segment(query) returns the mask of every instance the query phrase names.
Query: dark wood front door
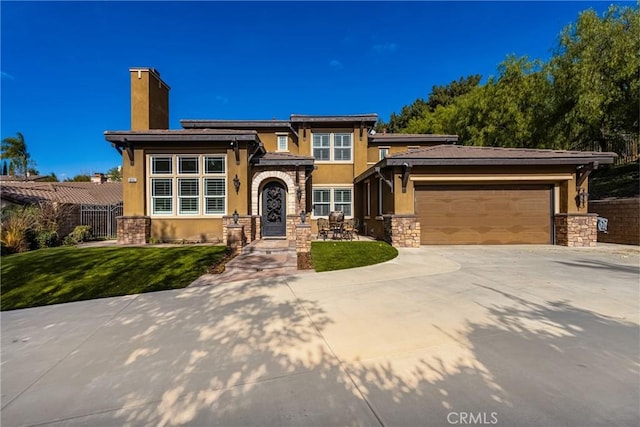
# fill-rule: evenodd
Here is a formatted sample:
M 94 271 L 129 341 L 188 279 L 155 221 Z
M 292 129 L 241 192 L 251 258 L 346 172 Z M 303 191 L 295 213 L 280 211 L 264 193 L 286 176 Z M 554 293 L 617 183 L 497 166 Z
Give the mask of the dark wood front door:
M 262 225 L 264 237 L 282 237 L 286 236 L 286 198 L 284 186 L 277 182 L 270 182 L 265 185 L 262 194 Z

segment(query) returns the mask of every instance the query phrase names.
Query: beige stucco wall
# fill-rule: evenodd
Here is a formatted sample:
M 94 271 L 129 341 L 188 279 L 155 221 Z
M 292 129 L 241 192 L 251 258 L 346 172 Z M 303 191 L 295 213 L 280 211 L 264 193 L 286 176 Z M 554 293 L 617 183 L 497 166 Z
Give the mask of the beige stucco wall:
M 212 242 L 217 243 L 223 241 L 222 230 L 223 218 L 182 218 L 170 219 L 152 218 L 151 223 L 151 238 L 160 241 L 177 241 L 184 240 L 192 242 Z

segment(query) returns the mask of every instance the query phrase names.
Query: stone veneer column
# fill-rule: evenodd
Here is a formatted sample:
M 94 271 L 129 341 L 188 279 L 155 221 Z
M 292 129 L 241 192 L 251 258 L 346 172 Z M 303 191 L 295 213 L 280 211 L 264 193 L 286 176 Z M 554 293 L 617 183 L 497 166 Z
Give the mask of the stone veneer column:
M 296 251 L 298 254 L 303 253 L 309 253 L 311 249 L 311 225 L 307 223 L 302 224 L 297 224 L 295 228 L 296 233 Z
M 231 224 L 227 225 L 227 229 L 226 236 L 227 247 L 231 250 L 231 253 L 235 255 L 239 254 L 244 246 L 246 241 L 244 233 L 245 233 L 245 229 L 244 225 L 237 223 L 239 224 Z
M 116 218 L 117 224 L 117 243 L 131 245 L 129 244 L 139 245 L 148 243 L 151 235 L 151 218 L 147 216 L 120 216 Z
M 420 247 L 420 224 L 416 215 L 383 215 L 384 225 L 385 240 L 395 247 L 405 247 L 416 248 Z
M 239 215 L 238 221 L 238 225 L 244 225 L 243 234 L 244 242 L 251 242 L 256 239 L 256 224 L 255 217 L 250 215 Z M 223 244 L 227 244 L 228 227 L 234 225 L 232 216 L 223 216 L 223 240 L 222 238 Z
M 556 244 L 571 247 L 589 247 L 596 246 L 597 238 L 597 214 L 570 214 L 562 213 L 555 215 L 554 219 Z

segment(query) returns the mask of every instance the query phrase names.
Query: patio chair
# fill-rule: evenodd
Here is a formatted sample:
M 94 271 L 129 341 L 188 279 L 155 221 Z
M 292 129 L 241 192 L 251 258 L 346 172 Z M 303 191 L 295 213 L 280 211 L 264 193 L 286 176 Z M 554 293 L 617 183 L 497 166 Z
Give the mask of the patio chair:
M 344 213 L 341 211 L 333 211 L 335 212 L 330 212 L 328 222 L 329 220 L 329 226 L 332 232 L 332 239 L 342 239 L 343 235 Z
M 331 230 L 329 223 L 329 220 L 325 218 L 318 218 L 317 222 L 318 232 L 318 238 L 322 237 L 324 241 L 328 238 L 328 234 Z
M 353 240 L 354 236 L 358 239 L 357 220 L 356 218 L 352 219 L 345 219 L 343 225 L 343 239 Z

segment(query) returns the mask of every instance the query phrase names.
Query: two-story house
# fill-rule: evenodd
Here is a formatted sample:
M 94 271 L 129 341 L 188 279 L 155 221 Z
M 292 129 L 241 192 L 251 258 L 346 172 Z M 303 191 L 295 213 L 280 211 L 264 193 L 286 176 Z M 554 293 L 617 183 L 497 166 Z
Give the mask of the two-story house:
M 357 217 L 361 226 L 360 233 L 386 239 L 397 246 L 417 246 L 421 244 L 526 243 L 595 244 L 595 216 L 587 214 L 587 176 L 598 164 L 611 163 L 615 155 L 608 153 L 468 147 L 458 146 L 456 135 L 415 135 L 374 133 L 377 114 L 330 116 L 292 115 L 288 120 L 181 120 L 182 129 L 169 130 L 169 87 L 153 68 L 131 68 L 131 131 L 105 131 L 105 137 L 123 156 L 124 215 L 119 226 L 119 240 L 123 243 L 144 243 L 150 240 L 226 241 L 226 227 L 236 218 L 244 227 L 245 239 L 278 238 L 293 239 L 295 226 L 301 221 L 301 212 L 305 212 L 310 223 L 335 211 L 343 211 L 346 217 Z

